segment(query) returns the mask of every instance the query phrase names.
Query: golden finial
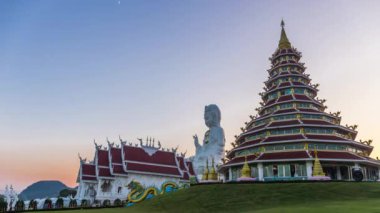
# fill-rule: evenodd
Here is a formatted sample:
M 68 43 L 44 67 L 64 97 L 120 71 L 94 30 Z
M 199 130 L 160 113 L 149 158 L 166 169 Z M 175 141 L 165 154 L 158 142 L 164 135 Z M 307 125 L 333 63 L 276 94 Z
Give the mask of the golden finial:
M 278 49 L 286 49 L 291 48 L 291 45 L 288 39 L 284 28 L 285 24 L 283 20 L 281 22 L 281 35 L 278 47 L 280 48 Z
M 203 177 L 202 175 L 202 180 L 208 180 L 209 173 L 208 168 L 208 159 L 206 159 L 206 168 L 205 166 Z
M 211 170 L 208 176 L 208 180 L 217 180 L 217 175 L 214 165 L 214 158 L 212 158 L 212 161 Z

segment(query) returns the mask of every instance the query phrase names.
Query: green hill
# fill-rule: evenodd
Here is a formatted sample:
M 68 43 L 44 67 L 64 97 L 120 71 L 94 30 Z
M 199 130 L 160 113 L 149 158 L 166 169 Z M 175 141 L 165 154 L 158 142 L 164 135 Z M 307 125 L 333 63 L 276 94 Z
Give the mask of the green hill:
M 287 212 L 291 213 L 298 212 L 342 212 L 346 213 L 353 212 L 380 212 L 380 183 L 374 182 L 370 183 L 338 182 L 328 182 L 326 183 L 282 183 L 260 184 L 233 184 L 201 185 L 192 187 L 188 189 L 157 197 L 128 208 L 72 211 L 73 212 L 103 212 L 108 213 L 127 212 L 253 212 L 258 213 Z
M 58 197 L 61 190 L 68 188 L 68 187 L 61 182 L 59 181 L 40 181 L 35 183 L 34 183 L 25 189 L 19 194 L 19 198 L 23 200 L 29 200 L 39 198 L 45 198 Z

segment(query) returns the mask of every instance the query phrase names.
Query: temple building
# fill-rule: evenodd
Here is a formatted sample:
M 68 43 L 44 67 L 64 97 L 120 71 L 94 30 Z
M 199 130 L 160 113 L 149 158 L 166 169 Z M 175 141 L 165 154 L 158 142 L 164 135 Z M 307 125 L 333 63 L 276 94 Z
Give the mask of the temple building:
M 88 161 L 80 157 L 80 165 L 77 182 L 79 184 L 76 198 L 78 205 L 89 206 L 94 204 L 103 206 L 112 205 L 116 205 L 121 202 L 133 203 L 142 201 L 150 196 L 156 195 L 165 192 L 164 190 L 174 190 L 190 186 L 190 177 L 194 177 L 194 173 L 191 162 L 188 162 L 185 158 L 185 154 L 177 154 L 177 149 L 163 149 L 159 141 L 157 146 L 153 140 L 148 138 L 144 144 L 141 138 L 139 144 L 128 143 L 120 139 L 120 144 L 116 145 L 108 141 L 108 146 L 104 147 L 95 143 L 95 152 L 93 161 Z
M 251 120 L 245 123 L 241 134 L 237 136 L 232 149 L 226 153 L 227 158 L 224 164 L 218 169 L 225 177 L 225 181 L 236 181 L 240 178 L 252 178 L 257 181 L 312 180 L 316 174 L 321 175 L 333 180 L 364 181 L 378 180 L 379 176 L 380 161 L 373 159 L 369 157 L 373 149 L 371 145 L 372 140 L 362 141 L 356 141 L 357 125 L 341 125 L 340 112 L 332 113 L 326 113 L 325 100 L 317 98 L 318 84 L 311 84 L 310 75 L 305 73 L 306 66 L 300 62 L 302 55 L 297 49 L 292 46 L 287 37 L 284 27 L 285 22 L 281 21 L 281 35 L 278 47 L 270 58 L 271 66 L 268 72 L 269 76 L 265 83 L 264 92 L 260 93 L 262 100 L 255 116 L 250 116 Z M 245 165 L 249 165 L 249 170 Z M 248 176 L 247 171 L 251 172 Z

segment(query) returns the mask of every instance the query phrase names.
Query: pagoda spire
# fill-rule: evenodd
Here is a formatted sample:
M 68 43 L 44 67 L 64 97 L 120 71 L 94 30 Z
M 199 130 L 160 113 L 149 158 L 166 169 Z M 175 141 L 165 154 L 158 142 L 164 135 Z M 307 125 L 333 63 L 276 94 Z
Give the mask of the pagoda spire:
M 314 149 L 314 153 L 315 157 L 313 158 L 315 158 L 312 174 L 312 176 L 325 176 L 325 172 L 324 174 L 323 169 L 321 165 L 317 155 L 317 151 L 315 147 Z
M 281 35 L 278 47 L 280 48 L 278 49 L 286 49 L 291 48 L 291 45 L 288 39 L 284 28 L 285 24 L 283 20 L 281 22 L 281 26 L 282 30 L 281 31 Z
M 245 162 L 241 171 L 241 178 L 251 178 L 251 171 L 247 161 L 247 156 L 245 156 Z

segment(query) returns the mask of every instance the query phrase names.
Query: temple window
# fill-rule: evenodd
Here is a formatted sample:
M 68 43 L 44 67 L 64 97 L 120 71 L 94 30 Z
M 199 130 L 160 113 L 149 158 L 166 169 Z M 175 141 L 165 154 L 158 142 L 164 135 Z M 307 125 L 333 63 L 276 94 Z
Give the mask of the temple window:
M 333 129 L 316 128 L 315 128 L 305 128 L 305 132 L 307 133 L 318 134 L 333 134 L 334 130 L 333 132 Z
M 295 94 L 304 94 L 305 93 L 305 89 L 303 88 L 295 88 L 294 90 Z
M 302 114 L 302 118 L 307 119 L 323 119 L 323 116 L 321 115 L 307 114 Z
M 278 135 L 291 134 L 295 134 L 300 133 L 300 128 L 289 128 L 291 129 L 287 129 L 271 130 L 270 133 L 272 135 Z

